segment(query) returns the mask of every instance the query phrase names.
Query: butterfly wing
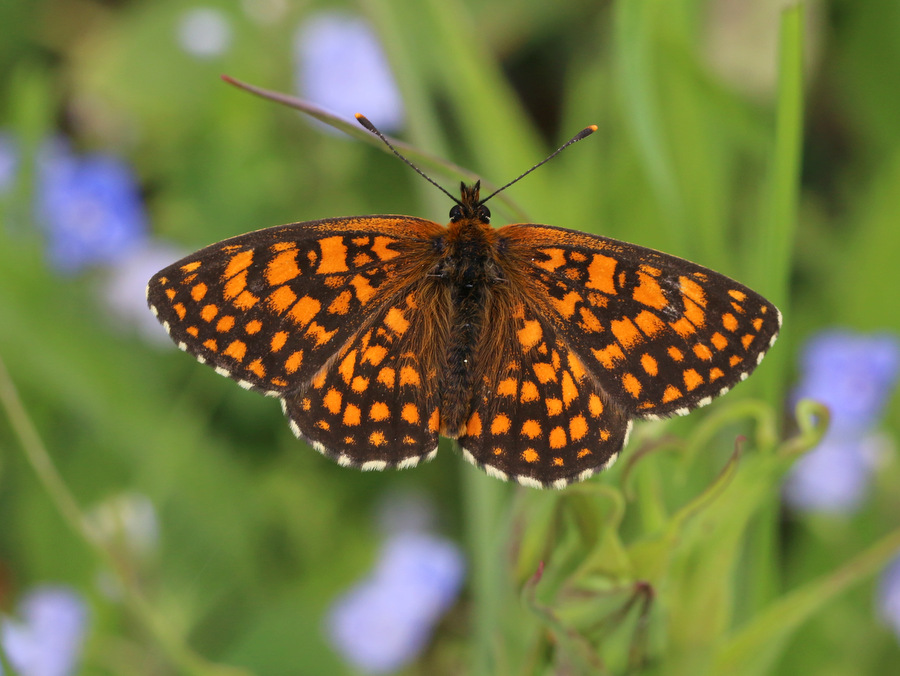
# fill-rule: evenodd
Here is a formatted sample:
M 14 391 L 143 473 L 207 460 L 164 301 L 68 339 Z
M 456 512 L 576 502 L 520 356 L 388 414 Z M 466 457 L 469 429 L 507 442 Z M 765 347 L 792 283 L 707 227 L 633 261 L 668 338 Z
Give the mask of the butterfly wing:
M 178 346 L 242 385 L 272 396 L 280 396 L 303 387 L 359 328 L 365 316 L 391 301 L 398 291 L 425 272 L 430 260 L 429 238 L 443 227 L 428 220 L 390 216 L 370 216 L 299 223 L 252 232 L 203 248 L 155 274 L 147 287 L 148 304 Z
M 436 433 L 429 425 L 435 374 L 418 373 L 420 387 L 412 388 L 409 353 L 416 352 L 411 341 L 428 339 L 434 355 L 440 348 L 440 322 L 433 322 L 440 296 L 432 294 L 422 312 L 417 312 L 416 300 L 425 301 L 424 292 L 416 292 L 435 260 L 432 238 L 445 230 L 431 221 L 406 217 L 374 216 L 293 224 L 254 232 L 224 241 L 198 251 L 155 274 L 147 287 L 148 304 L 179 347 L 244 386 L 281 399 L 294 431 L 312 442 L 316 448 L 346 464 L 411 464 L 438 444 Z M 388 368 L 397 373 L 392 383 L 387 381 Z
M 723 275 L 677 257 L 611 239 L 549 226 L 519 223 L 501 228 L 498 234 L 505 247 L 504 270 L 514 284 L 520 286 L 617 407 L 633 416 L 645 418 L 684 414 L 725 392 L 752 373 L 776 338 L 782 321 L 778 309 L 759 294 Z
M 472 412 L 459 443 L 467 460 L 483 468 L 491 475 L 535 487 L 562 487 L 573 481 L 582 480 L 611 464 L 625 443 L 631 426 L 629 415 L 608 398 L 557 329 L 536 304 L 516 291 L 515 284 L 494 290 L 486 312 L 486 330 L 474 362 L 484 365 L 474 394 Z
M 282 402 L 294 433 L 340 464 L 370 469 L 413 466 L 423 459 L 430 459 L 437 451 L 440 418 L 438 384 L 447 338 L 446 324 L 437 319 L 449 315 L 448 294 L 427 279 L 421 279 L 402 292 L 403 296 L 367 316 L 366 321 L 344 345 L 334 359 L 302 389 L 285 397 Z

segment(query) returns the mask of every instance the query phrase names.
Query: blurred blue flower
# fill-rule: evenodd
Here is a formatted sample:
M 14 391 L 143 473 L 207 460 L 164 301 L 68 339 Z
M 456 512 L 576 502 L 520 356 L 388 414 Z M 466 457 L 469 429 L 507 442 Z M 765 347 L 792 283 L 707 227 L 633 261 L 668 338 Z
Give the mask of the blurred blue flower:
M 898 556 L 886 568 L 881 576 L 877 591 L 876 604 L 878 608 L 878 613 L 883 622 L 891 627 L 900 638 L 900 556 Z
M 328 616 L 328 634 L 335 649 L 364 673 L 376 674 L 396 671 L 417 657 L 428 643 L 435 624 L 454 602 L 462 586 L 465 564 L 460 549 L 451 541 L 429 534 L 409 532 L 394 535 L 387 540 L 372 574 L 337 600 Z
M 222 55 L 228 50 L 232 37 L 231 25 L 225 15 L 217 9 L 201 7 L 197 7 L 186 11 L 180 18 L 177 28 L 177 36 L 179 44 L 184 51 L 199 58 L 210 58 Z
M 799 459 L 795 464 L 785 483 L 784 492 L 786 503 L 796 510 L 842 513 L 848 513 L 858 507 L 866 493 L 871 475 L 876 466 L 877 453 L 879 446 L 877 437 L 834 439 L 827 436 L 816 448 Z
M 184 256 L 187 252 L 170 245 L 152 240 L 145 240 L 142 244 L 119 259 L 108 270 L 100 291 L 103 298 L 103 307 L 109 311 L 118 328 L 137 331 L 138 335 L 154 346 L 169 348 L 174 348 L 174 344 L 155 317 L 148 311 L 146 297 L 147 280 L 158 271 Z
M 0 196 L 6 193 L 13 187 L 19 163 L 19 149 L 17 141 L 13 135 L 5 131 L 0 131 Z
M 831 330 L 819 334 L 808 341 L 801 359 L 801 381 L 794 393 L 794 400 L 809 398 L 822 402 L 829 408 L 831 419 L 830 433 L 851 429 L 855 431 L 868 429 L 878 420 L 887 401 L 895 386 L 900 368 L 900 344 L 896 336 L 888 334 L 865 335 L 843 330 Z
M 454 603 L 463 581 L 465 565 L 461 552 L 452 541 L 429 534 L 408 532 L 399 534 L 387 540 L 373 574 L 373 579 L 395 587 L 399 593 L 404 588 L 410 600 L 407 610 L 414 607 L 420 614 L 436 619 Z
M 847 331 L 831 330 L 813 337 L 804 348 L 801 360 L 801 380 L 791 399 L 811 398 L 823 403 L 829 408 L 831 419 L 829 428 L 820 445 L 798 461 L 787 478 L 784 489 L 786 503 L 798 510 L 847 512 L 859 505 L 864 496 L 882 444 L 873 430 L 896 384 L 900 367 L 900 340 L 891 334 L 863 335 Z
M 309 19 L 300 26 L 295 36 L 294 46 L 297 92 L 306 100 L 344 117 L 350 117 L 359 112 L 364 113 L 383 131 L 396 130 L 402 125 L 404 117 L 403 103 L 384 52 L 376 36 L 368 24 L 361 18 L 335 12 L 323 12 Z
M 394 490 L 384 494 L 375 508 L 375 516 L 376 522 L 385 539 L 395 534 L 416 532 L 425 533 L 433 531 L 437 522 L 437 516 L 434 505 L 427 495 L 417 491 L 409 490 Z
M 129 254 L 146 237 L 147 219 L 136 178 L 131 168 L 123 160 L 107 154 L 97 153 L 80 156 L 73 154 L 65 142 L 55 141 L 46 145 L 39 154 L 36 190 L 36 218 L 47 235 L 49 256 L 53 265 L 62 272 L 71 273 L 93 264 L 114 262 Z
M 65 587 L 43 586 L 34 589 L 24 598 L 19 608 L 22 621 L 4 618 L 0 627 L 0 641 L 10 663 L 21 676 L 68 676 L 75 673 L 85 636 L 87 623 L 87 607 L 82 598 L 75 592 Z

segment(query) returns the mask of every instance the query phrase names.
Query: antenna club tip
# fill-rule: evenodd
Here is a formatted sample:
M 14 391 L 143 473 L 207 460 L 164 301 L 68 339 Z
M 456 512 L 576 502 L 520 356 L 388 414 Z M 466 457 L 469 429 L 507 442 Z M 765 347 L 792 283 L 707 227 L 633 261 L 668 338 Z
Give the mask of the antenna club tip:
M 590 135 L 598 130 L 598 125 L 590 125 L 577 134 L 572 140 L 572 142 L 576 142 L 581 140 Z
M 365 128 L 370 131 L 374 133 L 375 131 L 374 125 L 363 115 L 360 113 L 356 113 L 354 116 L 359 123 Z

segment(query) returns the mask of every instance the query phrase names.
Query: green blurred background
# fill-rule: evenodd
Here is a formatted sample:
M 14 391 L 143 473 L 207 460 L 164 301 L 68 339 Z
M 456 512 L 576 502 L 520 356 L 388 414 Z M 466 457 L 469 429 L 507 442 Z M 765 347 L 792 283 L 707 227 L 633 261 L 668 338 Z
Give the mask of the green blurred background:
M 798 430 L 788 401 L 802 341 L 824 327 L 900 331 L 900 4 L 893 0 L 807 2 L 785 22 L 780 1 L 376 0 L 348 3 L 253 0 L 194 3 L 184 0 L 6 0 L 0 4 L 0 130 L 16 140 L 17 167 L 0 200 L 0 354 L 37 432 L 81 510 L 108 525 L 92 542 L 59 512 L 59 496 L 37 479 L 11 417 L 0 416 L 0 605 L 11 614 L 24 591 L 44 582 L 69 584 L 88 600 L 91 618 L 79 674 L 220 673 L 197 656 L 259 675 L 354 673 L 327 642 L 323 621 L 333 600 L 370 569 L 382 537 L 374 514 L 394 495 L 426 495 L 436 514 L 433 528 L 466 549 L 471 580 L 423 656 L 403 673 L 623 673 L 629 644 L 644 656 L 632 673 L 896 674 L 898 638 L 876 618 L 877 572 L 887 555 L 853 573 L 849 590 L 835 583 L 816 608 L 784 607 L 785 624 L 763 613 L 789 592 L 828 575 L 898 526 L 900 466 L 887 452 L 861 507 L 846 515 L 784 515 L 777 500 L 785 465 L 745 479 L 754 507 L 741 512 L 740 496 L 709 509 L 735 518 L 669 541 L 673 574 L 662 570 L 646 639 L 612 638 L 585 617 L 584 599 L 632 581 L 624 563 L 613 573 L 603 567 L 614 531 L 627 548 L 649 542 L 718 475 L 740 432 L 751 435 L 738 475 Z M 595 493 L 547 494 L 500 484 L 466 465 L 447 443 L 432 463 L 410 471 L 365 474 L 339 467 L 293 439 L 276 402 L 246 392 L 169 346 L 127 283 L 139 260 L 125 257 L 66 273 L 47 254 L 51 233 L 38 227 L 36 178 L 47 139 L 65 136 L 73 154 L 107 153 L 126 162 L 137 178 L 149 245 L 170 252 L 157 267 L 219 239 L 281 223 L 367 213 L 406 213 L 446 222 L 447 199 L 378 147 L 328 131 L 296 113 L 222 83 L 220 73 L 298 96 L 298 30 L 328 10 L 364 17 L 382 42 L 403 102 L 403 120 L 390 133 L 499 185 L 519 174 L 588 123 L 601 130 L 513 188 L 493 208 L 496 225 L 523 218 L 602 234 L 681 255 L 735 277 L 770 297 L 785 314 L 785 331 L 756 376 L 712 407 L 670 423 L 638 424 L 630 450 L 700 436 L 714 451 L 649 459 L 627 493 L 621 469 L 593 481 Z M 767 659 L 726 669 L 719 650 L 760 616 Z M 184 36 L 186 16 L 201 6 L 219 18 L 211 48 Z M 673 630 L 673 608 L 681 608 L 680 626 L 715 624 L 703 641 Z M 537 561 L 544 561 L 550 593 L 528 600 Z M 739 402 L 757 402 L 768 425 L 761 433 Z M 429 165 L 436 179 L 453 191 L 460 175 Z M 884 423 L 889 444 L 897 430 L 895 400 Z M 696 563 L 727 550 L 732 557 L 708 569 Z M 558 595 L 578 577 L 582 596 Z M 362 94 L 357 109 L 380 123 Z M 604 537 L 584 539 L 591 522 Z

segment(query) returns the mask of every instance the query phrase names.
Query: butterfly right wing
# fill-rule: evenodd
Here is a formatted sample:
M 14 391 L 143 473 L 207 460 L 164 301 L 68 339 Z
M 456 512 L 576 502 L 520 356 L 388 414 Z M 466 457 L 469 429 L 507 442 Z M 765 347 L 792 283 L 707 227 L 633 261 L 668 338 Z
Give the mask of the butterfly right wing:
M 624 242 L 552 226 L 519 224 L 502 227 L 497 234 L 504 243 L 504 269 L 512 284 L 521 288 L 581 360 L 612 401 L 632 416 L 650 419 L 670 415 L 681 415 L 707 403 L 750 375 L 777 337 L 782 318 L 777 308 L 756 292 L 722 274 L 677 257 Z
M 486 308 L 485 333 L 474 362 L 482 367 L 477 374 L 471 414 L 458 440 L 466 459 L 495 477 L 534 487 L 561 488 L 572 482 L 582 480 L 612 464 L 626 442 L 631 427 L 630 416 L 615 404 L 599 386 L 550 321 L 511 284 L 494 288 Z

